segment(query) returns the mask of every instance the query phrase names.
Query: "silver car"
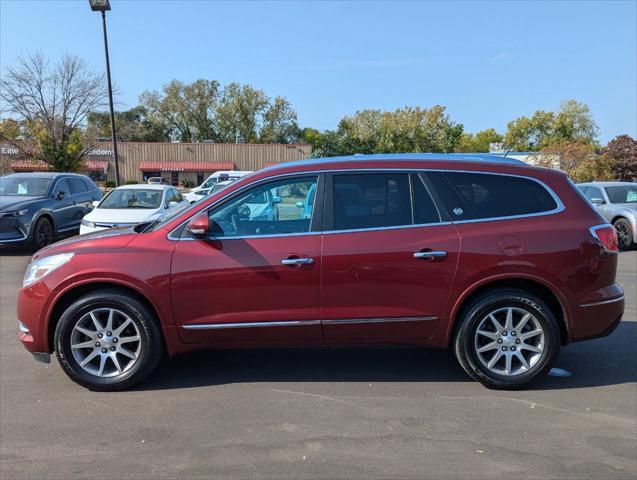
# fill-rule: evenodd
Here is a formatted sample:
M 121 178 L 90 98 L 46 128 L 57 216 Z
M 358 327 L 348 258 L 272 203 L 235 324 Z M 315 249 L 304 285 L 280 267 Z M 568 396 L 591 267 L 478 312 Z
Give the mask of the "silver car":
M 595 207 L 598 212 L 615 227 L 617 233 L 619 248 L 628 249 L 635 243 L 637 228 L 637 183 L 633 182 L 590 182 L 576 185 Z

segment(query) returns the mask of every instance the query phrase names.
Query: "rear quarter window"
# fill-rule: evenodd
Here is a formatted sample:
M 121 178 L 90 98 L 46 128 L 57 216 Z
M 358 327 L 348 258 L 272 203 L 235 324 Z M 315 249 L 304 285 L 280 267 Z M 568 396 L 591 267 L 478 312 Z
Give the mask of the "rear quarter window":
M 507 175 L 457 172 L 445 172 L 433 176 L 436 187 L 452 219 L 458 220 L 498 218 L 529 215 L 549 212 L 558 208 L 557 202 L 542 184 L 531 179 Z

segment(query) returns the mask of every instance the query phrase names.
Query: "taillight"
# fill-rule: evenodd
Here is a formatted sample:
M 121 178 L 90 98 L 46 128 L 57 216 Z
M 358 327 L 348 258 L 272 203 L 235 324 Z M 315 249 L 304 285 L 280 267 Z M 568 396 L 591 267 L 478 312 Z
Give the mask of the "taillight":
M 618 252 L 618 244 L 617 235 L 615 230 L 613 226 L 608 224 L 604 224 L 596 226 L 590 228 L 590 231 L 595 240 L 600 244 L 605 251 L 612 252 Z

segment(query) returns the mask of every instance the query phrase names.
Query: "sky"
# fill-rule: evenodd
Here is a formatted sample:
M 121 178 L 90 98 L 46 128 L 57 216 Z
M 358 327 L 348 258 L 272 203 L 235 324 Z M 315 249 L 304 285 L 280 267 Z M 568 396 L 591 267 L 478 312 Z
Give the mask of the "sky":
M 472 132 L 491 127 L 504 133 L 507 122 L 521 115 L 531 115 L 536 109 L 557 110 L 563 100 L 572 98 L 589 105 L 600 129 L 600 141 L 605 142 L 622 133 L 637 138 L 637 1 L 548 1 L 344 2 L 237 2 L 158 0 L 111 0 L 112 10 L 107 15 L 112 77 L 119 90 L 116 109 L 134 107 L 142 90 L 157 89 L 174 78 L 189 82 L 199 78 L 215 79 L 224 84 L 235 81 L 262 89 L 271 97 L 282 95 L 294 105 L 301 126 L 335 130 L 341 118 L 367 108 L 389 110 L 407 106 L 445 105 L 451 118 Z M 65 53 L 80 55 L 97 71 L 105 70 L 100 15 L 91 11 L 87 0 L 0 0 L 0 66 L 3 73 L 19 56 L 40 50 L 53 61 Z

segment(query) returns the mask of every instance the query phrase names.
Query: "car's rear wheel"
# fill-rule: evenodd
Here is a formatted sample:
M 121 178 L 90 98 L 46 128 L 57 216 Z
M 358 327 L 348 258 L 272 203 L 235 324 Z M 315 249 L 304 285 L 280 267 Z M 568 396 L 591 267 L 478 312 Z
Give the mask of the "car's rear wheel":
M 75 302 L 64 312 L 56 328 L 54 340 L 57 358 L 65 372 L 74 381 L 92 390 L 106 391 L 121 390 L 132 386 L 144 380 L 155 368 L 160 360 L 162 348 L 161 333 L 154 314 L 141 302 L 133 296 L 114 290 L 99 290 L 88 294 Z
M 617 234 L 618 243 L 618 247 L 623 250 L 631 247 L 633 242 L 634 237 L 630 223 L 624 218 L 618 218 L 613 224 Z
M 512 289 L 497 289 L 489 292 L 475 299 L 464 311 L 459 320 L 461 322 L 456 334 L 454 343 L 456 356 L 463 369 L 473 378 L 490 388 L 503 389 L 519 389 L 527 387 L 538 377 L 546 373 L 552 366 L 556 360 L 560 344 L 560 333 L 558 324 L 552 311 L 540 298 L 522 290 Z
M 54 229 L 52 223 L 47 217 L 42 217 L 37 220 L 33 232 L 33 244 L 36 249 L 41 249 L 53 242 L 54 235 Z

